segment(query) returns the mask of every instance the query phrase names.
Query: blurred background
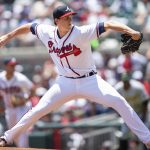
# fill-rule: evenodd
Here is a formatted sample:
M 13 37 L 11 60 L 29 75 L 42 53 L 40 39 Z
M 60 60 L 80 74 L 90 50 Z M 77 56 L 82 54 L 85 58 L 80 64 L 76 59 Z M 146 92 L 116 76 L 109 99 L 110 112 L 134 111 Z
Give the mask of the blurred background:
M 118 21 L 123 23 L 144 34 L 144 40 L 138 53 L 134 53 L 130 55 L 122 55 L 120 49 L 120 33 L 110 31 L 101 35 L 101 39 L 93 40 L 91 43 L 93 53 L 93 57 L 99 75 L 113 86 L 122 94 L 138 114 L 147 126 L 150 128 L 150 54 L 150 0 L 61 0 L 0 0 L 0 35 L 2 35 L 25 23 L 34 22 L 54 25 L 52 15 L 54 8 L 65 3 L 78 13 L 72 18 L 75 25 L 83 25 L 110 20 Z M 63 105 L 60 109 L 45 116 L 39 120 L 31 130 L 29 136 L 29 146 L 36 148 L 50 148 L 68 150 L 144 150 L 146 149 L 142 143 L 130 132 L 118 114 L 111 109 L 91 102 L 86 99 L 75 99 Z M 19 63 L 16 67 L 17 71 L 21 72 L 27 76 L 32 80 L 36 87 L 35 95 L 31 100 L 33 108 L 38 102 L 40 98 L 53 84 L 57 76 L 57 70 L 51 59 L 50 59 L 47 51 L 43 46 L 41 42 L 31 34 L 21 36 L 13 40 L 0 50 L 0 71 L 3 71 L 4 67 L 2 61 L 5 57 L 10 56 L 16 57 Z M 3 100 L 1 97 L 0 102 L 0 129 L 1 135 L 7 128 L 5 121 L 5 117 Z M 134 80 L 139 83 L 135 84 Z M 136 88 L 140 85 L 141 88 Z

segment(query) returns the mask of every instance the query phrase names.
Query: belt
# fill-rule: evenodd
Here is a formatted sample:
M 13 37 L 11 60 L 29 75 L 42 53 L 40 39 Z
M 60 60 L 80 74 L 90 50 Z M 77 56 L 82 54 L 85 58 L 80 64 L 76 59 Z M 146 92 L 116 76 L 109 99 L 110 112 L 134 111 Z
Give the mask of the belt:
M 96 72 L 92 71 L 82 76 L 76 77 L 70 77 L 64 76 L 67 78 L 76 79 L 83 78 L 95 75 L 96 74 L 98 73 Z

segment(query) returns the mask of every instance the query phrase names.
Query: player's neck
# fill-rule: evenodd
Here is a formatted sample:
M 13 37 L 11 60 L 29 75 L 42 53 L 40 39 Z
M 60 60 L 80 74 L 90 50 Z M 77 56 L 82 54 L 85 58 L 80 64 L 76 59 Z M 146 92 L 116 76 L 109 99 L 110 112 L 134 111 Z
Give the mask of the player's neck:
M 57 30 L 57 33 L 60 38 L 61 38 L 66 35 L 69 31 Z
M 12 78 L 14 74 L 15 73 L 6 73 L 6 79 L 8 80 L 12 79 Z
M 57 33 L 60 38 L 62 38 L 64 36 L 71 30 L 72 26 L 69 28 L 64 28 L 58 27 Z

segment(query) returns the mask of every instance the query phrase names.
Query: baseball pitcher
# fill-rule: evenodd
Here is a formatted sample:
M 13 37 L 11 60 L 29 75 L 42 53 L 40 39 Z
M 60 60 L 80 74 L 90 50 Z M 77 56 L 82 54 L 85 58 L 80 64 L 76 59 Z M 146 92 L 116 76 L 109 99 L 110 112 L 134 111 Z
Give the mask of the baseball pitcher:
M 140 119 L 133 109 L 121 95 L 110 85 L 99 76 L 97 74 L 95 65 L 92 56 L 90 41 L 100 37 L 102 33 L 110 29 L 118 32 L 122 32 L 130 35 L 128 39 L 126 38 L 122 49 L 123 53 L 131 52 L 127 50 L 127 43 L 131 46 L 132 40 L 135 44 L 137 40 L 140 43 L 141 36 L 140 32 L 136 31 L 125 25 L 117 22 L 98 22 L 94 24 L 81 26 L 77 26 L 73 25 L 72 20 L 72 16 L 76 14 L 67 6 L 58 6 L 53 12 L 54 23 L 56 26 L 47 25 L 34 23 L 25 24 L 12 31 L 7 34 L 0 37 L 0 48 L 6 44 L 11 40 L 19 35 L 31 32 L 45 45 L 49 54 L 57 67 L 59 75 L 55 83 L 45 94 L 34 108 L 24 115 L 20 121 L 12 128 L 4 133 L 4 137 L 1 137 L 0 146 L 4 146 L 8 143 L 12 142 L 14 138 L 21 134 L 37 121 L 38 119 L 63 105 L 66 101 L 67 102 L 72 99 L 81 98 L 85 98 L 97 103 L 102 104 L 108 107 L 111 107 L 119 113 L 124 120 L 127 125 L 138 138 L 150 149 L 150 132 L 148 129 Z M 140 44 L 136 44 L 136 50 L 138 50 Z

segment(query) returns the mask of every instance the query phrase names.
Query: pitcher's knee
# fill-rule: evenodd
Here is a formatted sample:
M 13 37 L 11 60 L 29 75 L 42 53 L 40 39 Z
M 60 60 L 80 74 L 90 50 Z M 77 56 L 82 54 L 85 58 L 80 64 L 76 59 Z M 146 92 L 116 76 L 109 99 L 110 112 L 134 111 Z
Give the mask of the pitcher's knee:
M 29 116 L 32 116 L 32 118 L 35 118 L 36 120 L 39 119 L 48 113 L 49 111 L 47 111 L 47 108 L 41 108 L 41 109 L 38 109 L 34 107 L 31 110 L 30 109 L 28 113 L 29 113 Z M 33 117 L 34 116 L 34 117 Z
M 38 119 L 40 115 L 39 112 L 34 110 L 34 108 L 30 109 L 24 116 L 24 119 L 30 119 L 32 116 L 32 119 L 30 120 L 36 119 L 37 121 L 37 117 Z M 33 118 L 33 116 L 34 116 L 34 117 Z

